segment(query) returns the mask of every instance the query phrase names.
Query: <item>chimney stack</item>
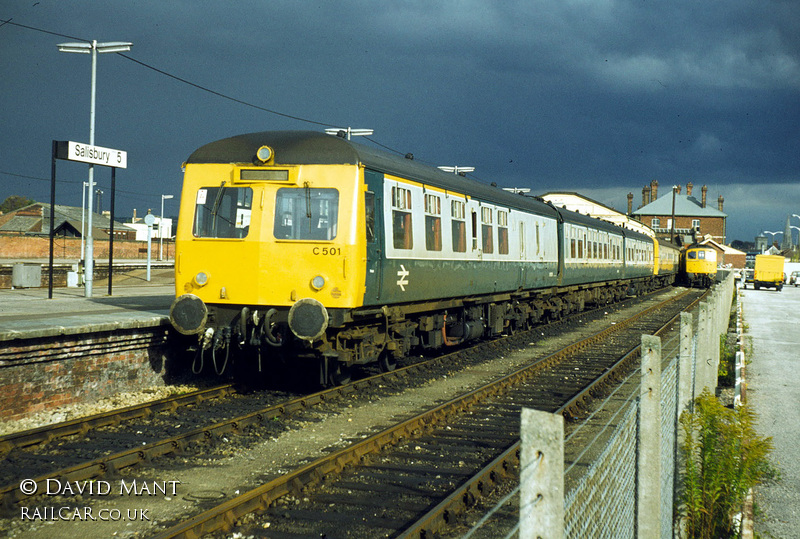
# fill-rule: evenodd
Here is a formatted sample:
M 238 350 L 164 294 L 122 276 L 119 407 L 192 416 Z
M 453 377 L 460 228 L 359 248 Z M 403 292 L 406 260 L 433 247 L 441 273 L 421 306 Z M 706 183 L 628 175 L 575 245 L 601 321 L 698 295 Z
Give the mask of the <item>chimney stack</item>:
M 724 199 L 721 195 L 719 195 L 718 200 L 718 207 L 719 211 L 723 211 L 723 207 Z
M 701 203 L 701 207 L 704 208 L 706 207 L 707 191 L 708 190 L 706 185 L 703 185 L 701 189 L 702 196 Z
M 642 207 L 645 206 L 650 203 L 650 188 L 649 186 L 645 186 L 642 191 Z
M 687 196 L 691 196 L 692 194 L 693 184 L 692 182 L 688 182 L 686 186 L 686 194 Z
M 630 215 L 632 212 L 632 208 L 633 200 L 634 196 L 632 192 L 629 192 L 627 196 L 627 215 Z
M 676 194 L 681 194 L 682 187 L 679 183 L 676 187 Z
M 651 183 L 651 201 L 655 201 L 658 197 L 657 198 L 658 188 L 658 181 L 656 180 L 652 180 Z

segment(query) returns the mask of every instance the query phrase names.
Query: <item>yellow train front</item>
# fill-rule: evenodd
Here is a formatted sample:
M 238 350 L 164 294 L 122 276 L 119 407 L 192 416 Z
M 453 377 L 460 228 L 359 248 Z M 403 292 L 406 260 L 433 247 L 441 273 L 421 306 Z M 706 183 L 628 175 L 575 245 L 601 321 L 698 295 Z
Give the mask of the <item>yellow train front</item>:
M 176 236 L 176 298 L 170 313 L 173 326 L 184 335 L 200 335 L 196 371 L 206 362 L 212 362 L 219 373 L 224 369 L 232 346 L 266 342 L 280 348 L 289 338 L 287 327 L 300 339 L 312 341 L 324 334 L 332 316 L 361 304 L 363 297 L 365 243 L 357 228 L 365 221 L 364 205 L 356 202 L 365 196 L 357 164 L 317 163 L 303 165 L 303 157 L 293 140 L 302 138 L 286 133 L 277 158 L 273 147 L 259 144 L 254 133 L 211 143 L 195 151 L 184 165 L 184 181 L 179 224 Z M 322 135 L 317 143 L 335 145 L 342 140 Z
M 689 246 L 682 252 L 681 259 L 681 275 L 685 284 L 690 287 L 701 287 L 706 288 L 711 286 L 716 282 L 717 268 L 717 251 L 711 247 L 695 244 Z

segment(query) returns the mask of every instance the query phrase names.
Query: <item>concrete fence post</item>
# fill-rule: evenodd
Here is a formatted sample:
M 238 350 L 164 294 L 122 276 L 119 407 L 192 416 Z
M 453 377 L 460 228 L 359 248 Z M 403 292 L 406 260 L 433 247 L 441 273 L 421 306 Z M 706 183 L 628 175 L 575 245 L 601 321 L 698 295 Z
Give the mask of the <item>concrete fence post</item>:
M 679 366 L 678 371 L 679 378 L 678 385 L 678 394 L 677 411 L 678 415 L 691 407 L 694 398 L 693 387 L 694 372 L 693 357 L 693 315 L 688 312 L 683 312 L 680 316 Z
M 680 347 L 678 369 L 678 381 L 676 410 L 674 458 L 673 503 L 677 503 L 681 481 L 685 464 L 681 458 L 681 448 L 685 441 L 685 434 L 679 423 L 681 414 L 685 411 L 691 412 L 694 408 L 694 382 L 696 366 L 694 354 L 693 314 L 684 311 L 681 315 L 680 338 Z M 673 522 L 677 526 L 682 526 L 681 520 Z
M 715 288 L 713 297 L 714 301 L 711 306 L 712 318 L 713 323 L 710 328 L 709 341 L 710 362 L 709 369 L 710 388 L 713 393 L 717 385 L 719 368 L 720 354 L 720 335 L 722 334 L 721 323 L 722 314 L 719 290 Z
M 637 537 L 642 538 L 661 537 L 661 415 L 660 411 L 661 399 L 661 338 L 642 334 L 641 347 L 641 378 L 639 416 L 637 474 Z
M 709 373 L 710 379 L 714 381 L 711 386 L 712 389 L 716 387 L 716 381 L 718 370 L 720 333 L 719 329 L 720 325 L 720 297 L 719 290 L 715 287 L 712 292 L 710 308 L 710 317 L 711 321 L 709 337 L 710 366 Z
M 698 307 L 697 341 L 698 345 L 697 349 L 696 366 L 696 386 L 694 392 L 695 396 L 700 395 L 705 387 L 709 387 L 709 375 L 708 377 L 710 359 L 708 335 L 709 329 L 709 306 L 707 302 L 703 300 Z
M 564 419 L 562 415 L 523 408 L 521 416 L 520 527 L 518 536 L 522 539 L 564 539 Z

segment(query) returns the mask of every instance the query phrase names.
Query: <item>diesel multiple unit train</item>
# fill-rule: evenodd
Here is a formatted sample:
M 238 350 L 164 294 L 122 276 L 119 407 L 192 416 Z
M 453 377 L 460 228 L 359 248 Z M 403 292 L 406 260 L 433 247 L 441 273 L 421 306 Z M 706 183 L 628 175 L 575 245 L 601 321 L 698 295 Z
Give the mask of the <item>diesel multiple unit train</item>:
M 555 319 L 591 304 L 602 304 L 671 284 L 678 274 L 679 250 L 641 233 L 456 175 L 339 137 L 313 132 L 261 132 L 232 137 L 199 147 L 186 162 L 176 246 L 176 298 L 170 311 L 171 323 L 181 334 L 196 336 L 195 349 L 201 362 L 210 357 L 220 372 L 232 349 L 255 360 L 281 359 L 298 369 L 318 369 L 321 384 L 338 383 L 347 378 L 350 366 L 376 363 L 384 370 L 393 370 L 398 359 L 415 350 L 435 349 L 526 328 L 543 319 Z
M 699 244 L 692 244 L 681 252 L 679 271 L 682 283 L 690 287 L 699 287 L 706 288 L 711 286 L 716 281 L 717 267 L 717 251 L 711 247 Z

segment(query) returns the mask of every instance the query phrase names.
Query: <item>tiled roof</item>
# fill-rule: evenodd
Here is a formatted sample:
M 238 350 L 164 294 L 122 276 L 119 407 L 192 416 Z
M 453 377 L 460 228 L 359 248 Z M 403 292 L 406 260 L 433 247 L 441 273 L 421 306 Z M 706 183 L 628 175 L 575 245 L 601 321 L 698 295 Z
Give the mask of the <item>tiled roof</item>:
M 677 194 L 675 196 L 675 216 L 720 217 L 727 217 L 727 214 L 709 206 L 703 208 L 701 202 L 692 196 Z M 673 214 L 672 209 L 672 192 L 669 193 L 646 205 L 631 213 L 633 215 L 640 216 L 644 215 L 665 216 L 670 216 Z
M 0 231 L 17 232 L 30 232 L 38 234 L 48 235 L 50 230 L 50 204 L 38 202 L 14 211 L 26 215 L 15 215 L 0 227 Z M 56 204 L 54 210 L 56 228 L 65 222 L 76 223 L 80 224 L 83 210 L 79 207 L 74 207 Z M 93 229 L 97 231 L 110 228 L 111 219 L 93 212 Z M 123 223 L 115 221 L 114 229 L 123 229 Z M 31 216 L 32 212 L 39 213 L 40 217 Z M 37 224 L 41 221 L 41 231 Z M 76 228 L 80 231 L 80 225 Z

